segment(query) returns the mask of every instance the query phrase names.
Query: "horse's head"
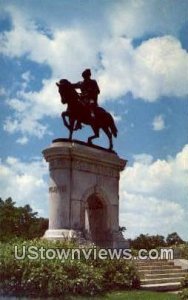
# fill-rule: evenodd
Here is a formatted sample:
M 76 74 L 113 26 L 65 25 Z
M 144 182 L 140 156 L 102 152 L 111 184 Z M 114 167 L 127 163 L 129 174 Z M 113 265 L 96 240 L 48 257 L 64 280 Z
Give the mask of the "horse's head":
M 59 88 L 64 87 L 70 87 L 71 85 L 71 83 L 66 79 L 62 79 L 58 82 L 56 82 L 56 84 Z
M 63 104 L 67 103 L 69 107 L 70 105 L 73 106 L 78 102 L 79 96 L 74 87 L 67 79 L 62 79 L 57 83 L 56 84 L 58 87 L 61 98 L 61 100 Z
M 61 100 L 63 104 L 64 102 L 64 104 L 68 102 L 69 100 L 69 94 L 72 89 L 72 86 L 70 82 L 66 79 L 62 79 L 58 82 L 56 82 L 56 84 L 58 87 L 59 92 L 61 96 Z

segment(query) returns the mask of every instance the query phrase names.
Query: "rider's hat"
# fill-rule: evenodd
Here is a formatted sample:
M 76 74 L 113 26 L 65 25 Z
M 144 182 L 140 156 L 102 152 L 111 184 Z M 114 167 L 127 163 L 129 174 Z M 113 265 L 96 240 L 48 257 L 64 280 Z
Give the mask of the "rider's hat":
M 89 69 L 85 69 L 82 74 L 83 79 L 84 78 L 90 76 L 91 76 L 91 70 Z

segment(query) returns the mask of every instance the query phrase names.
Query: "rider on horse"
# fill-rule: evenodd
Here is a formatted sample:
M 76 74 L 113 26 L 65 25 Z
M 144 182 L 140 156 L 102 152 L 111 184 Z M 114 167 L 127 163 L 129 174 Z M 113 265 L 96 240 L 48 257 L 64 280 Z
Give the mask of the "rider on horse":
M 98 95 L 100 92 L 98 85 L 96 81 L 96 80 L 89 78 L 91 77 L 91 73 L 90 69 L 87 69 L 83 71 L 82 76 L 84 80 L 77 83 L 71 85 L 76 89 L 80 89 L 81 91 L 81 99 L 82 103 L 86 105 L 88 108 L 89 113 L 90 113 L 93 118 L 95 117 L 95 110 L 98 105 L 97 101 L 98 97 Z M 78 121 L 76 128 L 76 129 L 80 129 L 81 127 L 81 125 Z
M 112 136 L 117 137 L 117 133 L 118 131 L 112 116 L 106 110 L 101 107 L 97 106 L 97 97 L 99 93 L 99 89 L 96 81 L 90 79 L 91 74 L 90 70 L 86 70 L 88 71 L 82 73 L 84 78 L 83 82 L 75 84 L 74 85 L 66 79 L 62 79 L 58 82 L 56 84 L 61 97 L 61 101 L 63 104 L 67 104 L 67 109 L 61 113 L 64 124 L 69 130 L 69 139 L 72 140 L 73 132 L 81 127 L 81 123 L 88 125 L 90 125 L 94 133 L 95 134 L 88 138 L 88 144 L 92 145 L 92 140 L 99 137 L 99 132 L 101 128 L 107 136 L 109 140 L 109 150 L 113 150 L 113 143 Z M 83 93 L 82 97 L 76 92 L 76 88 L 80 88 Z M 93 110 L 94 116 L 91 115 Z M 85 106 L 83 102 L 87 103 Z M 67 120 L 68 117 L 69 123 Z

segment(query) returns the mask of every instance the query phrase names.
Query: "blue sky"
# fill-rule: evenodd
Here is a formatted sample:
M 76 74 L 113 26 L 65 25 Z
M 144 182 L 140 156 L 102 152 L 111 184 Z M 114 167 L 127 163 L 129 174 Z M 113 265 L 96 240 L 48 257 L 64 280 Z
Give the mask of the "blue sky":
M 120 187 L 120 223 L 127 227 L 127 237 L 133 237 L 141 233 L 158 234 L 166 235 L 176 230 L 184 239 L 188 240 L 187 230 L 188 208 L 187 200 L 188 188 L 188 167 L 187 163 L 188 151 L 188 105 L 188 38 L 188 0 L 163 0 L 85 1 L 81 0 L 67 1 L 50 0 L 4 1 L 0 0 L 0 63 L 1 67 L 0 80 L 1 125 L 0 130 L 1 137 L 0 154 L 1 158 L 0 175 L 0 196 L 4 199 L 11 196 L 19 206 L 28 203 L 43 216 L 48 216 L 47 184 L 48 180 L 47 164 L 42 160 L 41 151 L 49 145 L 54 138 L 68 136 L 68 132 L 63 126 L 60 114 L 63 109 L 55 83 L 59 79 L 66 78 L 73 82 L 80 80 L 82 71 L 86 68 L 91 68 L 93 77 L 97 80 L 101 91 L 99 99 L 100 104 L 114 115 L 119 132 L 118 138 L 114 142 L 114 148 L 119 155 L 129 161 L 126 170 L 122 173 Z M 82 131 L 75 133 L 75 138 L 86 141 L 91 131 L 86 125 Z M 107 138 L 102 134 L 96 144 L 107 146 Z

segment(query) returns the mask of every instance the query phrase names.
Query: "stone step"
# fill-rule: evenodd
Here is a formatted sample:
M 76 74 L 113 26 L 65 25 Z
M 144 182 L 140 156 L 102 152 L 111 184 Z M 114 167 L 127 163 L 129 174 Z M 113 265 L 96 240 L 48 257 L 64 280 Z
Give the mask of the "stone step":
M 141 289 L 155 291 L 176 291 L 181 288 L 181 283 L 179 282 L 175 282 L 173 283 L 165 283 L 157 284 L 159 283 L 155 284 L 145 284 L 140 286 Z
M 162 269 L 151 269 L 143 270 L 139 270 L 137 271 L 141 274 L 171 274 L 172 272 L 175 273 L 179 273 L 188 274 L 186 271 L 179 268 L 169 269 L 164 269 L 160 268 Z
M 154 290 L 158 291 L 162 290 L 167 291 L 174 290 L 178 290 L 181 286 L 181 282 L 188 273 L 179 266 L 174 266 L 174 262 L 165 260 L 157 261 L 147 260 L 149 261 L 140 262 L 136 262 L 135 265 L 137 268 L 139 275 L 140 273 L 141 287 L 143 289 Z
M 141 285 L 154 284 L 169 283 L 180 282 L 184 279 L 183 275 L 182 277 L 168 278 L 169 277 L 165 278 L 158 278 L 160 279 L 156 278 L 148 279 L 149 278 L 145 279 L 141 279 Z
M 175 268 L 176 269 L 181 269 L 181 268 L 180 266 L 168 265 L 159 266 L 155 265 L 156 266 L 148 265 L 146 266 L 138 266 L 136 267 L 140 270 L 155 270 L 164 269 L 162 270 L 167 269 L 171 269 L 171 270 Z
M 166 274 L 167 273 L 163 274 L 145 274 L 144 273 L 143 278 L 148 279 L 153 279 L 168 278 L 179 278 L 184 276 L 187 274 L 184 272 L 179 272 L 177 273 L 172 273 L 168 274 L 170 273 Z
M 151 262 L 151 261 L 155 262 L 164 261 L 172 261 L 168 259 L 159 259 L 161 258 L 157 259 L 153 259 L 149 258 L 143 259 L 145 258 L 141 258 L 137 260 L 142 262 L 143 261 Z M 136 259 L 138 257 L 137 255 Z
M 174 264 L 174 262 L 170 260 L 137 260 L 134 262 L 138 265 L 143 265 L 141 264 L 148 265 L 152 265 L 150 264 L 155 265 L 161 264 L 160 265 L 166 264 L 167 266 L 167 264 L 172 265 Z
M 174 265 L 174 262 L 172 261 L 161 261 L 155 262 L 149 261 L 151 262 L 136 262 L 134 263 L 138 266 L 146 266 L 151 265 L 149 266 L 153 265 L 151 266 L 157 266 L 170 265 Z

